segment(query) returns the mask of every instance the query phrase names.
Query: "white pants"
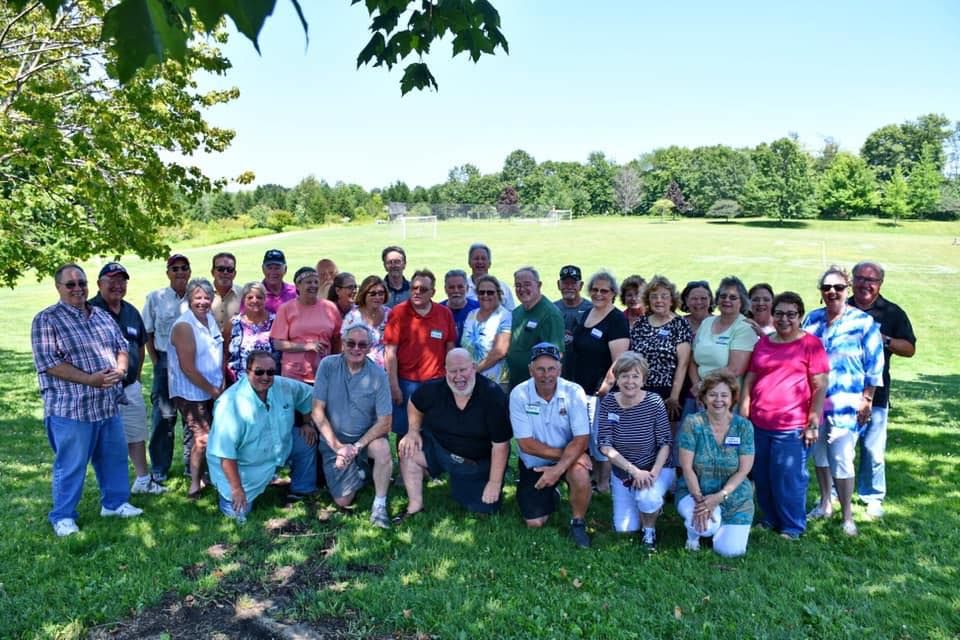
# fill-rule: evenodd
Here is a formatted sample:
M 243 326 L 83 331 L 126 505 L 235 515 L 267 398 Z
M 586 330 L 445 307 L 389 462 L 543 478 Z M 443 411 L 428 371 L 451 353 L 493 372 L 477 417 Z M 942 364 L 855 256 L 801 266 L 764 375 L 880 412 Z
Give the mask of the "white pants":
M 645 489 L 637 489 L 625 487 L 620 479 L 615 477 L 611 478 L 613 509 L 613 523 L 616 531 L 623 534 L 640 530 L 640 514 L 650 514 L 657 513 L 662 507 L 664 502 L 663 498 L 667 491 L 673 486 L 675 471 L 671 468 L 663 468 L 652 486 Z
M 733 557 L 743 555 L 746 551 L 747 544 L 750 531 L 750 525 L 721 524 L 721 509 L 718 505 L 711 517 L 711 521 L 703 532 L 698 531 L 693 525 L 693 516 L 695 508 L 695 502 L 692 496 L 687 495 L 677 504 L 677 510 L 683 519 L 687 531 L 688 539 L 693 540 L 702 537 L 713 537 L 713 548 L 720 555 L 726 557 Z

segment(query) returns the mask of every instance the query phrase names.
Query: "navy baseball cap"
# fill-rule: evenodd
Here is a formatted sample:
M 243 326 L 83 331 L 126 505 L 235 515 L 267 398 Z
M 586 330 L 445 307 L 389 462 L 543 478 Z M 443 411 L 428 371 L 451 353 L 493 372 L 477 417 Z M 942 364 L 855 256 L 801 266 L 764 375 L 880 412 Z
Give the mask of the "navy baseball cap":
M 284 253 L 278 249 L 272 249 L 265 252 L 262 265 L 275 264 L 286 265 L 286 261 Z
M 559 274 L 559 279 L 571 278 L 578 281 L 582 280 L 582 274 L 581 270 L 578 266 L 574 265 L 567 265 L 562 267 Z
M 97 278 L 99 279 L 105 276 L 113 276 L 118 274 L 122 275 L 125 279 L 129 279 L 129 275 L 126 269 L 118 262 L 109 262 L 102 267 Z
M 552 358 L 559 362 L 562 357 L 560 350 L 556 345 L 548 342 L 542 342 L 533 346 L 531 352 L 530 363 L 542 356 L 547 356 Z

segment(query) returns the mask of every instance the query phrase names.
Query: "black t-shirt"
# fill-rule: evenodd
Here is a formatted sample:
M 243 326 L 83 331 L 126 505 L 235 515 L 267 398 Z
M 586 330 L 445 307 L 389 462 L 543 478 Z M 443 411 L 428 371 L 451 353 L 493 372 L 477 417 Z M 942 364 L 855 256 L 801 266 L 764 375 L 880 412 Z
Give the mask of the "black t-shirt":
M 411 395 L 411 402 L 423 415 L 422 430 L 432 433 L 441 446 L 451 452 L 471 460 L 488 460 L 491 456 L 491 443 L 508 442 L 512 436 L 512 431 L 509 423 L 507 397 L 497 383 L 477 374 L 475 387 L 467 404 L 463 410 L 457 407 L 453 394 L 445 379 L 426 382 Z
M 137 381 L 138 372 L 140 368 L 139 353 L 139 348 L 147 342 L 147 333 L 140 313 L 134 306 L 125 301 L 121 301 L 121 308 L 119 316 L 112 313 L 103 297 L 98 293 L 95 297 L 89 300 L 89 304 L 96 306 L 106 311 L 115 320 L 128 343 L 128 366 L 127 373 L 123 381 L 124 388 Z
M 584 324 L 589 314 L 585 312 L 573 330 L 573 339 L 565 357 L 563 377 L 580 385 L 589 396 L 596 393 L 612 363 L 609 341 L 629 338 L 629 329 L 627 320 L 622 311 L 613 308 L 602 320 L 592 327 L 587 328 Z
M 870 315 L 880 326 L 880 331 L 883 335 L 896 339 L 905 339 L 913 345 L 917 344 L 916 339 L 909 319 L 905 312 L 897 305 L 879 295 L 870 308 L 861 310 Z M 883 387 L 879 387 L 874 390 L 873 407 L 887 407 L 889 402 L 890 374 L 890 365 L 892 353 L 885 345 L 884 350 L 884 366 L 882 375 Z M 856 308 L 855 300 L 851 296 L 846 303 Z

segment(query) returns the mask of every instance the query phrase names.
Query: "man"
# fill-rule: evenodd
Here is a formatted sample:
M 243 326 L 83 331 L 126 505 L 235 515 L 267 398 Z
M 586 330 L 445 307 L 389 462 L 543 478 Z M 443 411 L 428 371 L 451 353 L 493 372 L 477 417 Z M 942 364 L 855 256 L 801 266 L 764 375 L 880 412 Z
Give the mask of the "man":
M 542 283 L 538 273 L 534 268 L 528 266 L 517 270 L 514 275 L 515 289 L 520 305 L 514 309 L 512 320 L 512 337 L 506 359 L 510 377 L 510 386 L 511 390 L 529 377 L 529 355 L 534 345 L 543 342 L 548 342 L 557 346 L 562 352 L 564 347 L 564 330 L 563 319 L 558 309 L 541 294 Z
M 232 253 L 222 252 L 215 255 L 212 260 L 212 268 L 211 273 L 215 294 L 210 310 L 213 314 L 222 332 L 226 332 L 228 339 L 231 319 L 238 313 L 241 305 L 240 287 L 234 284 L 236 273 L 236 258 Z
M 373 330 L 360 321 L 344 328 L 343 353 L 326 357 L 320 362 L 313 391 L 313 421 L 320 433 L 318 449 L 328 489 L 337 505 L 345 507 L 351 504 L 371 473 L 371 460 L 375 496 L 370 518 L 371 523 L 381 528 L 390 528 L 387 498 L 393 467 L 388 435 L 390 431 L 392 408 L 388 379 L 384 371 L 366 356 L 374 339 Z
M 454 348 L 457 335 L 452 313 L 446 307 L 432 303 L 435 278 L 430 270 L 419 270 L 413 274 L 410 290 L 411 298 L 392 309 L 384 332 L 385 364 L 389 380 L 391 395 L 394 405 L 392 424 L 392 431 L 402 437 L 407 432 L 407 403 L 414 390 L 426 381 L 442 378 L 444 374 L 444 362 L 447 352 Z
M 36 314 L 32 323 L 31 340 L 41 395 L 44 403 L 44 422 L 54 455 L 52 487 L 53 507 L 48 517 L 56 535 L 62 537 L 77 533 L 77 506 L 82 496 L 87 464 L 93 462 L 101 493 L 101 517 L 134 517 L 142 514 L 141 510 L 129 504 L 125 441 L 117 404 L 123 401 L 122 382 L 128 371 L 127 341 L 114 321 L 103 310 L 87 304 L 88 285 L 85 273 L 78 265 L 70 263 L 58 268 L 54 277 L 60 301 Z
M 585 516 L 591 499 L 591 461 L 586 452 L 589 442 L 590 429 L 585 392 L 579 385 L 559 377 L 561 369 L 561 353 L 555 345 L 541 342 L 533 347 L 529 365 L 530 379 L 515 387 L 509 398 L 511 426 L 519 448 L 517 502 L 527 527 L 541 528 L 559 505 L 559 492 L 556 486 L 561 479 L 567 480 L 572 516 L 570 532 L 577 547 L 588 548 L 591 542 L 586 530 Z
M 153 365 L 153 377 L 151 393 L 152 415 L 152 432 L 149 444 L 149 450 L 152 467 L 152 476 L 155 482 L 162 483 L 167 480 L 172 462 L 177 411 L 169 395 L 167 354 L 173 324 L 187 308 L 186 287 L 191 275 L 190 263 L 183 254 L 175 254 L 168 257 L 166 274 L 169 281 L 169 286 L 148 293 L 143 309 L 143 320 L 147 335 L 146 349 Z M 183 447 L 184 468 L 189 472 L 189 453 L 192 446 L 192 432 L 184 427 Z
M 467 299 L 477 300 L 476 283 L 477 278 L 488 273 L 491 265 L 491 249 L 484 243 L 473 243 L 468 250 L 468 263 L 471 269 L 471 274 L 468 284 Z M 502 296 L 502 304 L 507 310 L 512 311 L 516 305 L 508 284 L 504 280 L 499 280 Z
M 384 279 L 386 283 L 388 295 L 386 302 L 387 306 L 393 307 L 411 298 L 411 282 L 406 279 L 403 274 L 406 264 L 406 253 L 400 246 L 389 246 L 383 249 L 381 256 L 384 268 L 386 272 Z
M 880 293 L 885 274 L 884 269 L 875 262 L 861 261 L 853 269 L 853 297 L 847 302 L 871 316 L 879 326 L 884 350 L 883 386 L 874 389 L 871 417 L 861 434 L 860 445 L 860 460 L 858 474 L 858 492 L 861 500 L 865 503 L 868 516 L 878 518 L 883 516 L 883 503 L 886 493 L 885 468 L 885 453 L 889 402 L 890 372 L 891 354 L 909 358 L 914 356 L 916 340 L 909 317 L 900 307 L 884 298 Z
M 582 298 L 581 293 L 583 285 L 582 273 L 579 267 L 575 265 L 565 265 L 560 271 L 557 286 L 561 294 L 561 299 L 554 301 L 555 305 L 563 317 L 565 330 L 564 343 L 567 347 L 573 342 L 573 331 L 581 317 L 591 309 L 592 305 L 591 301 Z
M 327 299 L 328 293 L 338 272 L 337 264 L 331 258 L 321 258 L 316 265 L 316 269 L 320 282 L 320 286 L 318 296 L 321 299 Z
M 283 278 L 287 270 L 287 266 L 284 253 L 277 249 L 272 249 L 265 252 L 262 265 L 262 272 L 264 276 L 263 283 L 266 290 L 266 296 L 265 307 L 269 313 L 276 313 L 281 304 L 297 298 L 297 291 L 294 284 L 284 282 Z
M 467 275 L 463 270 L 454 269 L 447 272 L 445 276 L 445 291 L 447 299 L 439 303 L 451 310 L 457 330 L 457 335 L 455 346 L 459 346 L 465 321 L 469 313 L 473 310 L 479 308 L 479 301 L 466 297 L 467 287 Z
M 118 406 L 127 445 L 128 455 L 134 467 L 136 479 L 131 488 L 131 494 L 159 494 L 165 491 L 164 487 L 152 479 L 147 463 L 146 452 L 146 441 L 148 434 L 145 404 L 143 398 L 140 377 L 145 355 L 145 345 L 147 341 L 147 334 L 140 312 L 125 300 L 129 275 L 126 269 L 118 262 L 109 262 L 100 270 L 98 278 L 98 293 L 88 304 L 104 310 L 114 319 L 128 343 L 128 363 L 127 372 L 122 382 L 126 403 Z
M 219 506 L 224 515 L 243 523 L 254 501 L 274 478 L 277 468 L 289 463 L 291 479 L 290 495 L 301 496 L 313 493 L 317 490 L 316 449 L 317 434 L 312 425 L 292 428 L 294 412 L 310 413 L 313 394 L 310 386 L 295 380 L 278 376 L 275 361 L 269 352 L 253 351 L 247 361 L 246 376 L 230 387 L 217 399 L 214 409 L 214 427 L 209 434 L 206 455 L 210 476 L 219 493 Z
M 401 471 L 408 498 L 408 509 L 394 520 L 400 523 L 423 510 L 423 481 L 425 473 L 434 478 L 447 472 L 453 499 L 466 509 L 478 513 L 494 513 L 500 508 L 504 474 L 510 450 L 511 429 L 508 421 L 506 396 L 495 382 L 478 375 L 469 353 L 460 347 L 446 355 L 446 379 L 428 382 L 415 391 L 408 406 L 409 430 L 398 445 Z

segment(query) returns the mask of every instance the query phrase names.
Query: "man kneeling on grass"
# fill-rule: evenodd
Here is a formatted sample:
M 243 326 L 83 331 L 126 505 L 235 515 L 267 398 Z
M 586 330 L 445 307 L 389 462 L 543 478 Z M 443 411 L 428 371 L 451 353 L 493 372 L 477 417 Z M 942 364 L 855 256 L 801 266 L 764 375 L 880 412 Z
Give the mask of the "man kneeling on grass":
M 312 390 L 310 386 L 292 379 L 277 376 L 276 364 L 270 352 L 254 351 L 248 356 L 246 376 L 229 388 L 217 399 L 214 409 L 213 426 L 209 436 L 206 454 L 210 476 L 218 491 L 220 509 L 228 517 L 243 523 L 255 500 L 272 480 L 278 467 L 289 464 L 291 477 L 291 495 L 306 495 L 316 492 L 316 450 L 317 432 L 312 425 L 294 427 L 294 412 L 309 413 L 312 405 Z
M 504 473 L 509 455 L 511 434 L 507 411 L 507 399 L 499 385 L 483 376 L 478 376 L 470 355 L 464 348 L 454 348 L 447 354 L 445 364 L 445 379 L 427 382 L 414 392 L 408 404 L 409 431 L 398 444 L 401 471 L 409 501 L 406 512 L 394 520 L 399 523 L 423 510 L 423 480 L 425 472 L 434 478 L 443 473 L 448 473 L 452 498 L 467 510 L 479 513 L 493 513 L 500 508 Z
M 338 506 L 345 507 L 352 503 L 358 491 L 372 473 L 376 493 L 370 519 L 375 526 L 389 529 L 390 521 L 387 506 L 387 497 L 393 466 L 389 443 L 386 436 L 390 433 L 393 408 L 388 378 L 384 370 L 367 357 L 374 338 L 372 329 L 361 321 L 347 326 L 343 329 L 342 353 L 325 357 L 319 364 L 315 380 L 312 418 L 320 433 L 318 448 L 328 489 Z
M 531 377 L 514 388 L 510 395 L 510 416 L 512 428 L 519 447 L 517 501 L 527 527 L 538 528 L 546 524 L 550 514 L 558 509 L 560 497 L 557 483 L 562 479 L 567 480 L 572 515 L 570 533 L 577 547 L 588 548 L 591 542 L 586 531 L 585 516 L 591 499 L 590 458 L 585 452 L 589 443 L 590 428 L 585 392 L 578 384 L 560 378 L 561 354 L 555 344 L 543 342 L 533 346 L 529 368 Z

